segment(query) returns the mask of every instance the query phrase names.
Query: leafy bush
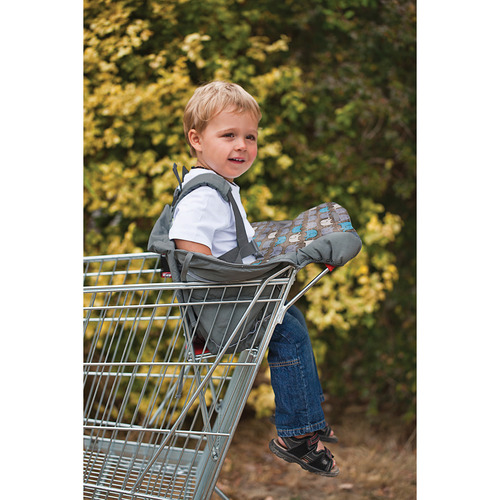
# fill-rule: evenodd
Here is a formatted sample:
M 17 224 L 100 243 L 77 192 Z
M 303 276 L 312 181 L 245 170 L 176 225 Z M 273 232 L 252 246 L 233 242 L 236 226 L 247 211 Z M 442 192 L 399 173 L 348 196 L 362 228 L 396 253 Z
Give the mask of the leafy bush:
M 185 104 L 198 84 L 215 79 L 236 81 L 256 97 L 263 111 L 259 141 L 259 156 L 251 170 L 239 180 L 250 220 L 290 218 L 313 206 L 332 199 L 348 209 L 365 246 L 356 259 L 324 280 L 309 293 L 304 304 L 326 387 L 340 403 L 364 403 L 371 414 L 384 409 L 413 419 L 415 409 L 415 1 L 384 0 L 310 0 L 303 2 L 276 2 L 268 0 L 183 0 L 164 2 L 157 0 L 85 0 L 85 132 L 85 253 L 90 254 L 122 253 L 145 250 L 150 230 L 165 204 L 170 202 L 176 181 L 171 169 L 173 162 L 190 167 L 192 163 L 183 135 L 182 116 Z M 302 273 L 301 281 L 306 281 L 316 270 L 313 266 Z

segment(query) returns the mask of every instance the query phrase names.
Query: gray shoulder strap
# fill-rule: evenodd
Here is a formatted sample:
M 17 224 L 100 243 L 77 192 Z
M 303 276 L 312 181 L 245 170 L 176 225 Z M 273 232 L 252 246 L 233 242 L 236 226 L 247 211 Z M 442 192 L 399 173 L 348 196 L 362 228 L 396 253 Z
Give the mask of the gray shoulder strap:
M 173 165 L 173 171 L 178 181 L 180 187 L 184 179 L 186 174 L 189 172 L 185 166 L 182 167 L 182 178 L 179 176 L 177 164 L 175 162 Z
M 218 258 L 229 262 L 233 262 L 240 263 L 244 257 L 258 253 L 258 249 L 255 243 L 251 238 L 250 242 L 246 233 L 242 216 L 235 200 L 233 196 L 230 183 L 220 176 L 206 173 L 199 175 L 176 190 L 174 205 L 180 202 L 186 196 L 196 189 L 203 186 L 207 186 L 217 190 L 224 200 L 228 202 L 231 206 L 235 219 L 237 242 L 237 247 Z
M 200 187 L 205 186 L 211 187 L 219 192 L 225 201 L 229 202 L 229 194 L 231 191 L 231 186 L 225 179 L 219 176 L 211 174 L 201 174 L 187 182 L 179 191 L 175 200 L 176 204 L 191 192 Z
M 258 247 L 253 239 L 249 240 L 245 229 L 243 219 L 239 209 L 231 191 L 229 191 L 228 196 L 234 214 L 237 239 L 237 247 L 218 258 L 222 260 L 241 263 L 242 259 L 250 255 L 257 254 L 258 252 Z

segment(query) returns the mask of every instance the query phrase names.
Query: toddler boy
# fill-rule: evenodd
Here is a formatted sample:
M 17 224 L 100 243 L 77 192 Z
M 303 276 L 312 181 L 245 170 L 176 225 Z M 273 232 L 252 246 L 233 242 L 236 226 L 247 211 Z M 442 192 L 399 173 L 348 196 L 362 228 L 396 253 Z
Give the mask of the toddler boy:
M 277 456 L 289 462 L 298 463 L 303 469 L 321 475 L 333 477 L 339 474 L 339 470 L 330 451 L 323 446 L 322 441 L 333 442 L 337 440 L 331 428 L 326 424 L 321 404 L 324 399 L 318 375 L 313 351 L 304 317 L 297 307 L 293 306 L 286 313 L 282 323 L 276 326 L 269 345 L 268 360 L 271 372 L 271 382 L 275 396 L 276 406 L 275 421 L 278 437 L 269 443 L 270 450 Z M 239 187 L 233 182 L 251 167 L 257 155 L 258 124 L 261 118 L 260 108 L 254 98 L 241 87 L 233 83 L 215 81 L 198 88 L 186 106 L 184 117 L 184 131 L 192 156 L 196 158 L 196 164 L 184 178 L 184 184 L 197 176 L 208 172 L 222 177 L 230 183 L 233 197 L 242 216 L 248 240 L 252 239 L 254 231 L 247 218 L 240 196 Z M 177 204 L 169 235 L 178 249 L 220 257 L 237 247 L 236 229 L 233 211 L 230 204 L 215 190 L 207 186 L 202 186 L 190 193 Z M 243 258 L 243 264 L 251 264 L 255 259 L 251 254 Z

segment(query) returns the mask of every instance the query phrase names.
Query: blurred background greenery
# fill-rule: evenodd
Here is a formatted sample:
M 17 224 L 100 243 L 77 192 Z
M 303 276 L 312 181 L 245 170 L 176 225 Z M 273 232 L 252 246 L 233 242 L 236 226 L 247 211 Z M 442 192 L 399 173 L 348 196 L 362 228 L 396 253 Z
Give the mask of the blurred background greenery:
M 402 418 L 412 426 L 416 409 L 416 174 L 416 1 L 399 0 L 250 0 L 84 0 L 84 90 L 85 94 L 84 153 L 84 199 L 85 255 L 145 251 L 150 231 L 165 204 L 170 202 L 177 182 L 172 172 L 173 163 L 192 166 L 181 123 L 184 107 L 197 85 L 219 78 L 239 83 L 259 101 L 263 114 L 259 136 L 259 156 L 251 170 L 238 180 L 250 221 L 288 219 L 324 201 L 335 201 L 346 207 L 365 246 L 352 262 L 322 280 L 299 304 L 306 313 L 324 387 L 338 415 L 355 406 L 373 418 L 383 414 Z M 260 382 L 248 402 L 260 416 L 272 412 L 272 399 L 264 368 Z M 303 283 L 318 271 L 311 265 L 298 275 Z

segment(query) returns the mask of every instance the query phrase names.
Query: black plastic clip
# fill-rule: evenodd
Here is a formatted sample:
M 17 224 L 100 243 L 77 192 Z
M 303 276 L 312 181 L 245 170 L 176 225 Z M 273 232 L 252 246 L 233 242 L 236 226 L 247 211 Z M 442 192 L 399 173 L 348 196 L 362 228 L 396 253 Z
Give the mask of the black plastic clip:
M 170 278 L 172 277 L 165 254 L 160 254 L 160 258 L 161 278 Z

